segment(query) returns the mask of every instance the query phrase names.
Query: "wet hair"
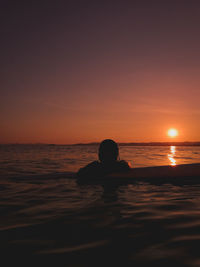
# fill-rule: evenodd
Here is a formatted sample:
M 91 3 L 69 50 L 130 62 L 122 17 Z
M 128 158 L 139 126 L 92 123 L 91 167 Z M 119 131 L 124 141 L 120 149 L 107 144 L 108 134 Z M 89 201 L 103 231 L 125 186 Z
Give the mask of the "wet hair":
M 117 161 L 117 159 L 119 155 L 119 151 L 118 146 L 116 142 L 110 139 L 105 139 L 100 143 L 99 150 L 99 159 L 102 163 L 103 162 Z

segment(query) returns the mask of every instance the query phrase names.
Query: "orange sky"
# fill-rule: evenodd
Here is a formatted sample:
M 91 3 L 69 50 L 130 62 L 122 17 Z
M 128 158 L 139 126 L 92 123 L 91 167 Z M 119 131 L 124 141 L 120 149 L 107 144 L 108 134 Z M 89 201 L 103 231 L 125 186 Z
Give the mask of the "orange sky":
M 59 144 L 100 141 L 106 138 L 112 138 L 118 142 L 133 142 L 166 141 L 172 140 L 165 134 L 169 128 L 176 128 L 179 132 L 179 136 L 173 141 L 200 141 L 200 108 L 199 104 L 200 94 L 199 86 L 200 82 L 199 72 L 200 64 L 200 39 L 199 34 L 200 18 L 199 13 L 200 7 L 197 2 L 179 5 L 177 0 L 171 3 L 149 5 L 147 0 L 135 3 L 108 5 L 93 3 L 86 8 L 81 5 L 75 6 L 66 3 L 55 7 L 49 6 L 48 10 L 41 6 L 21 6 L 15 7 L 5 6 L 9 12 L 5 13 L 3 42 L 1 52 L 2 64 L 4 65 L 0 104 L 0 143 L 59 143 Z

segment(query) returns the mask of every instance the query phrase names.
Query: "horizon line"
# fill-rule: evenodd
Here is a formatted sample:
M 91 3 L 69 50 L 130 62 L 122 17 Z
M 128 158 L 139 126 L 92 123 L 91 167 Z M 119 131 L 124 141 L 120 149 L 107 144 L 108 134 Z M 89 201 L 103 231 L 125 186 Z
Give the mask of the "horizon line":
M 145 145 L 182 145 L 196 145 L 200 146 L 200 141 L 151 141 L 149 142 L 119 142 L 116 144 L 121 145 L 130 145 L 134 146 Z M 83 142 L 75 143 L 66 143 L 61 144 L 53 143 L 37 142 L 31 143 L 32 142 L 23 143 L 19 143 L 17 142 L 13 143 L 9 142 L 11 143 L 0 143 L 0 145 L 53 145 L 61 146 L 70 145 L 74 146 L 79 145 L 97 145 L 101 143 L 102 142 L 89 142 L 85 143 Z

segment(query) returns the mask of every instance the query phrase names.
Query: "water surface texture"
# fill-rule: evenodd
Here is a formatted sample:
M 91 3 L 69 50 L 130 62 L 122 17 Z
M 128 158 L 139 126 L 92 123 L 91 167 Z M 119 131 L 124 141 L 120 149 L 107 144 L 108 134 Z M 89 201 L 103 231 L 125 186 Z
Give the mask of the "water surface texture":
M 16 264 L 44 266 L 50 265 L 61 266 L 160 266 L 200 266 L 200 184 L 176 186 L 172 184 L 155 185 L 150 183 L 137 183 L 120 186 L 78 185 L 71 172 L 76 170 L 92 160 L 96 159 L 97 146 L 46 146 L 42 145 L 34 146 L 1 146 L 0 211 L 1 216 L 0 225 L 0 243 L 1 255 L 8 265 L 14 260 Z M 199 162 L 200 147 L 126 147 L 120 147 L 121 158 L 128 160 L 136 167 L 143 166 L 170 165 Z
M 75 145 L 77 146 L 69 145 L 0 145 L 0 174 L 4 174 L 5 176 L 12 175 L 19 175 L 36 174 L 41 175 L 41 174 L 70 171 L 75 172 L 80 168 L 92 161 L 97 159 L 98 149 L 98 145 Z M 171 165 L 192 163 L 196 163 L 200 162 L 200 146 L 127 146 L 120 146 L 120 158 L 128 161 L 132 167 L 143 167 L 152 166 Z

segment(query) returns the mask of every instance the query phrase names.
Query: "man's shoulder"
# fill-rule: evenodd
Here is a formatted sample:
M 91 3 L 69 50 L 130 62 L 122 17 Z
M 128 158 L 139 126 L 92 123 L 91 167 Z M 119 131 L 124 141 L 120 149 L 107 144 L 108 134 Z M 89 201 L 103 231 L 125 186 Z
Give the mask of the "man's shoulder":
M 84 167 L 79 169 L 78 173 L 77 171 L 77 175 L 78 177 L 92 175 L 93 173 L 94 172 L 99 168 L 100 164 L 100 162 L 96 161 L 94 161 L 90 163 Z
M 118 163 L 120 167 L 125 169 L 128 170 L 131 168 L 129 163 L 128 162 L 124 160 L 120 160 L 119 162 L 118 160 Z
M 98 161 L 94 161 L 85 166 L 86 167 L 92 167 L 95 166 L 93 167 L 98 166 L 100 165 L 100 162 Z

